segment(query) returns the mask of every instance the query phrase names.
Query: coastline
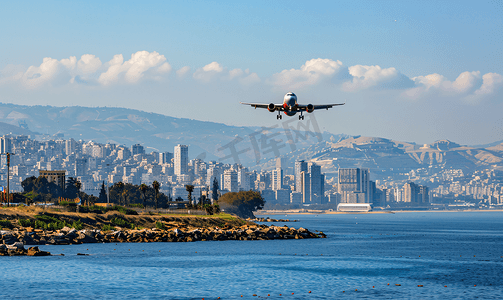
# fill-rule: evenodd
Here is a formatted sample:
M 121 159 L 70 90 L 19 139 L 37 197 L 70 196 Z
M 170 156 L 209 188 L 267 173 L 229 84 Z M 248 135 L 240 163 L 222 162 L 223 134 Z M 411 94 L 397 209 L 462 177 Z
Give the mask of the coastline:
M 406 213 L 429 212 L 433 213 L 446 212 L 454 213 L 459 212 L 503 212 L 503 209 L 482 210 L 472 209 L 468 209 L 464 210 L 399 210 L 379 211 L 357 212 L 350 212 L 328 211 L 322 211 L 314 210 L 310 211 L 286 210 L 282 211 L 274 210 L 263 210 L 255 212 L 255 215 L 261 217 L 269 215 L 318 215 L 322 214 L 326 215 L 337 214 L 383 214 Z
M 10 209 L 0 209 L 0 220 L 11 228 L 0 229 L 0 255 L 23 255 L 22 246 L 27 245 L 68 245 L 90 243 L 129 243 L 173 242 L 219 241 L 230 240 L 262 240 L 324 238 L 327 236 L 322 232 L 312 232 L 304 228 L 295 228 L 285 225 L 281 227 L 272 225 L 259 224 L 225 214 L 207 217 L 199 216 L 177 216 L 147 214 L 133 215 L 127 215 L 112 211 L 103 214 L 89 213 L 69 213 L 42 211 L 33 211 Z M 289 220 L 280 220 L 287 223 Z

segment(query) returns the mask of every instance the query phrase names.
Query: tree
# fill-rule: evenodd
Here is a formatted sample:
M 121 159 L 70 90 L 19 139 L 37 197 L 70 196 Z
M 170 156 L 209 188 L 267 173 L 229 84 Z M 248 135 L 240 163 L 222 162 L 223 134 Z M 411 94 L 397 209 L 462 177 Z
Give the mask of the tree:
M 123 191 L 124 189 L 124 183 L 121 181 L 119 181 L 116 185 L 119 191 L 118 194 L 119 192 L 119 203 L 120 205 L 122 201 L 120 200 L 124 199 Z M 125 204 L 125 199 L 124 202 Z
M 192 203 L 192 193 L 194 189 L 194 186 L 192 185 L 185 185 L 185 187 L 188 192 L 188 199 L 189 203 L 193 204 Z
M 212 188 L 212 199 L 214 200 L 218 200 L 218 195 L 219 185 L 217 180 L 216 177 L 215 177 L 213 181 Z
M 141 192 L 143 196 L 143 207 L 146 208 L 146 195 L 145 195 L 148 188 L 148 186 L 146 184 L 142 183 L 139 188 L 139 189 Z
M 107 201 L 107 194 L 106 189 L 104 184 L 104 180 L 103 183 L 102 183 L 99 195 L 98 200 L 100 203 L 106 203 Z
M 48 182 L 47 178 L 43 177 L 38 177 L 31 176 L 22 181 L 21 184 L 24 190 L 24 193 L 32 192 L 38 194 L 50 195 L 50 198 L 55 198 L 63 196 L 63 191 L 61 187 L 57 185 L 53 182 Z
M 160 185 L 158 181 L 154 181 L 152 184 L 153 187 L 155 191 L 155 208 L 157 211 L 158 207 L 158 195 L 160 187 Z
M 78 197 L 78 193 L 80 192 L 80 185 L 78 188 L 77 184 L 78 180 L 74 177 L 68 177 L 67 181 L 66 179 L 65 193 L 64 197 L 67 198 L 73 199 Z
M 230 192 L 225 194 L 219 199 L 218 204 L 226 211 L 237 215 L 243 218 L 254 218 L 253 212 L 262 209 L 265 203 L 264 200 L 259 192 L 251 191 L 241 191 L 239 192 Z

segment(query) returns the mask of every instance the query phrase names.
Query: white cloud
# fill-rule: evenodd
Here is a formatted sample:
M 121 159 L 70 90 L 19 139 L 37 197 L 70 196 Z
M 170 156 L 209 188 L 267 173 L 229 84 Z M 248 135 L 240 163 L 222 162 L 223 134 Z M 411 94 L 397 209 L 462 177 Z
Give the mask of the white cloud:
M 118 81 L 118 76 L 122 71 L 123 73 L 123 67 L 122 67 L 124 59 L 123 58 L 122 54 L 117 54 L 119 55 L 116 55 L 106 64 L 108 67 L 107 71 L 103 73 L 99 76 L 99 82 L 105 85 L 112 84 L 110 83 L 114 82 Z
M 122 54 L 115 55 L 107 64 L 108 68 L 106 72 L 102 73 L 99 77 L 100 84 L 108 85 L 117 82 L 123 77 L 124 80 L 129 83 L 135 83 L 142 79 L 148 71 L 153 71 L 159 73 L 166 73 L 171 71 L 171 66 L 166 62 L 166 58 L 155 51 L 150 53 L 147 51 L 139 51 L 131 55 L 131 59 L 125 62 L 124 61 Z
M 316 86 L 322 90 L 327 87 L 353 92 L 395 89 L 402 89 L 402 99 L 437 99 L 455 97 L 466 103 L 477 103 L 480 99 L 497 96 L 503 86 L 503 75 L 495 73 L 482 74 L 478 71 L 464 72 L 452 81 L 437 73 L 409 78 L 394 68 L 382 68 L 377 65 L 355 65 L 347 68 L 340 60 L 324 59 L 319 58 L 306 61 L 299 69 L 284 70 L 271 76 L 260 87 L 266 90 L 267 86 L 284 90 L 293 90 Z M 130 60 L 125 60 L 122 54 L 118 54 L 104 64 L 96 55 L 84 54 L 78 59 L 74 55 L 60 60 L 48 57 L 44 58 L 40 65 L 27 67 L 8 65 L 0 72 L 0 86 L 15 90 L 44 88 L 48 91 L 67 85 L 71 88 L 78 85 L 111 86 L 115 83 L 140 84 L 143 80 L 160 81 L 169 77 L 172 69 L 165 56 L 157 52 L 139 51 L 132 54 Z M 218 84 L 246 88 L 263 82 L 259 76 L 248 69 L 235 68 L 230 70 L 218 62 L 214 61 L 194 71 L 187 65 L 177 70 L 174 80 L 185 81 L 186 89 L 202 84 L 213 83 L 218 89 Z M 175 85 L 169 89 L 182 89 Z M 195 80 L 185 80 L 189 77 Z
M 353 80 L 343 83 L 343 89 L 347 91 L 353 91 L 372 88 L 379 89 L 400 89 L 413 87 L 414 83 L 411 79 L 401 73 L 394 68 L 386 68 L 384 69 L 377 65 L 373 66 L 357 65 L 348 68 L 350 73 L 353 77 Z
M 202 68 L 203 71 L 208 72 L 214 71 L 217 72 L 221 72 L 223 71 L 223 67 L 218 63 L 217 62 L 213 62 L 207 65 Z
M 77 60 L 75 56 L 71 56 L 71 57 L 67 59 L 63 59 L 60 61 L 61 65 L 65 66 L 68 70 L 74 70 L 76 66 L 77 62 Z
M 450 88 L 454 91 L 458 93 L 466 93 L 474 90 L 482 84 L 482 81 L 479 70 L 475 72 L 465 72 L 461 73 L 455 81 L 451 84 Z
M 183 78 L 190 72 L 191 68 L 189 66 L 185 66 L 176 71 L 177 76 L 181 78 Z
M 308 61 L 298 69 L 283 70 L 279 73 L 274 74 L 268 82 L 272 85 L 283 89 L 292 90 L 298 89 L 318 84 L 325 80 L 333 78 L 346 78 L 348 74 L 347 68 L 339 60 L 335 61 L 334 60 L 317 58 L 319 59 L 312 59 Z
M 234 69 L 229 71 L 228 69 L 223 67 L 217 62 L 213 62 L 201 68 L 197 69 L 193 74 L 193 78 L 199 81 L 204 83 L 208 83 L 216 80 L 225 81 L 237 80 L 243 85 L 249 85 L 254 84 L 260 82 L 260 77 L 255 73 L 251 73 L 248 68 L 244 71 L 241 69 Z
M 496 92 L 503 87 L 503 76 L 499 74 L 495 73 L 488 73 L 482 76 L 483 83 L 480 88 L 475 91 L 474 94 L 477 95 L 485 95 L 492 94 Z
M 503 76 L 496 73 L 488 73 L 482 76 L 479 71 L 469 72 L 467 71 L 460 74 L 454 81 L 450 81 L 442 75 L 436 74 L 432 74 L 424 76 L 420 76 L 412 78 L 417 86 L 409 90 L 404 93 L 405 96 L 415 99 L 423 97 L 441 96 L 444 97 L 461 97 L 460 99 L 473 103 L 485 96 L 492 95 L 503 86 Z
M 59 84 L 63 80 L 67 82 L 71 77 L 68 70 L 74 68 L 76 61 L 76 57 L 71 57 L 68 59 L 64 59 L 60 61 L 46 56 L 40 66 L 30 66 L 26 71 L 20 78 L 21 82 L 28 88 L 36 88 L 46 83 L 55 84 Z
M 172 70 L 172 68 L 170 64 L 166 62 L 164 63 L 160 66 L 157 68 L 157 72 L 161 74 L 168 73 Z
M 88 74 L 92 74 L 99 70 L 102 65 L 102 64 L 101 60 L 94 55 L 88 54 L 84 54 L 77 63 L 77 67 L 81 74 L 88 75 Z

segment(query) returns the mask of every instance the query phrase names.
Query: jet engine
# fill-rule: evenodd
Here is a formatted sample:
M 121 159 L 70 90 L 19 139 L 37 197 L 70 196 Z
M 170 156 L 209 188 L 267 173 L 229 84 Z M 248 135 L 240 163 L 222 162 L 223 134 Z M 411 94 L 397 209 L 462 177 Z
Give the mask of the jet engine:
M 312 104 L 308 104 L 306 108 L 307 112 L 310 113 L 314 111 L 314 106 Z
M 275 110 L 275 105 L 272 103 L 270 103 L 267 108 L 270 112 L 274 112 Z

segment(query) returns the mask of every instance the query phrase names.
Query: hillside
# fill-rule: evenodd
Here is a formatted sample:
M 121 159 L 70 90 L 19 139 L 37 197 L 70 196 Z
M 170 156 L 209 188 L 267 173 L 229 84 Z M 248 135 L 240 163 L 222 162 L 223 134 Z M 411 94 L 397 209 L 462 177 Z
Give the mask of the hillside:
M 442 140 L 422 146 L 412 143 L 396 141 L 384 138 L 368 137 L 352 137 L 335 142 L 323 141 L 293 153 L 288 164 L 293 165 L 295 159 L 302 159 L 322 165 L 322 172 L 326 173 L 328 178 L 336 176 L 338 168 L 347 168 L 358 167 L 370 169 L 374 179 L 383 179 L 389 176 L 397 178 L 403 173 L 407 173 L 411 170 L 422 169 L 429 173 L 433 173 L 443 169 L 461 169 L 465 171 L 472 171 L 476 169 L 493 168 L 503 168 L 503 144 L 485 149 L 463 146 L 447 140 Z M 260 167 L 269 168 L 273 167 L 274 161 L 263 163 Z

